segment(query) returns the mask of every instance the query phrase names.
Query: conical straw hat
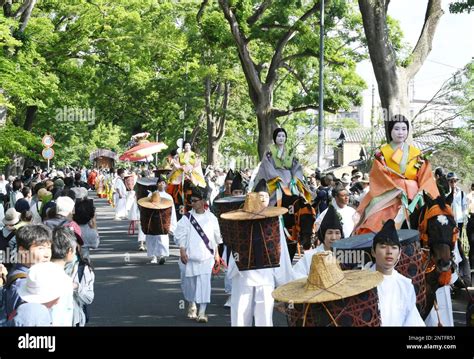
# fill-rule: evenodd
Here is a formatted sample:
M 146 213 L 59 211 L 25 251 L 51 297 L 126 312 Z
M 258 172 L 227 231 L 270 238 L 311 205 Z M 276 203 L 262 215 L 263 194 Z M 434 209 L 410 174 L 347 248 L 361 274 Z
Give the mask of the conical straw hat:
M 336 259 L 330 251 L 325 251 L 313 255 L 309 276 L 306 278 L 294 281 L 280 287 L 273 291 L 272 295 L 275 300 L 283 302 L 300 303 L 318 303 L 338 300 L 360 294 L 373 288 L 383 281 L 383 275 L 376 271 L 360 270 L 342 271 Z
M 143 207 L 145 208 L 154 209 L 165 209 L 171 207 L 173 203 L 171 200 L 167 199 L 161 198 L 158 191 L 156 191 L 152 193 L 151 197 L 146 197 L 139 200 L 138 199 L 138 204 Z
M 226 213 L 221 215 L 221 218 L 229 220 L 234 220 L 238 221 L 249 220 L 261 219 L 275 217 L 282 215 L 288 212 L 288 209 L 280 207 L 265 207 L 260 199 L 259 194 L 255 192 L 251 192 L 246 195 L 245 202 L 243 208 L 238 210 L 232 211 Z

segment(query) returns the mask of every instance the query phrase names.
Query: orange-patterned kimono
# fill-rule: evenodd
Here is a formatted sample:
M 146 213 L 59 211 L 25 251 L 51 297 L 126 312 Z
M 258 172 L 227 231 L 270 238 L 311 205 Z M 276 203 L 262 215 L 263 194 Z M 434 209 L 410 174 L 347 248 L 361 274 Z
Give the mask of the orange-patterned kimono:
M 431 166 L 427 160 L 420 161 L 421 151 L 413 146 L 404 144 L 402 148 L 396 150 L 389 144 L 382 146 L 378 155 L 373 164 L 370 174 L 370 190 L 357 209 L 357 214 L 359 218 L 355 233 L 359 234 L 380 231 L 384 222 L 393 218 L 399 228 L 403 222 L 422 198 L 423 190 L 433 198 L 439 197 L 439 193 L 432 173 Z M 421 167 L 417 168 L 417 163 L 421 163 Z

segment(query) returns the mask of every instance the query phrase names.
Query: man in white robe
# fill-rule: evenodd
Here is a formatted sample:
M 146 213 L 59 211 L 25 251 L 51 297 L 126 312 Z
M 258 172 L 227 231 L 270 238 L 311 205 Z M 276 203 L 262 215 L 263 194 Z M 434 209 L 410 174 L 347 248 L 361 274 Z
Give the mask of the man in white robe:
M 397 272 L 394 268 L 400 257 L 401 251 L 400 244 L 394 221 L 390 219 L 384 225 L 381 231 L 375 235 L 372 247 L 372 255 L 375 259 L 375 264 L 371 268 L 372 271 L 378 271 L 384 275 L 384 280 L 377 287 L 382 326 L 425 326 L 416 306 L 416 296 L 414 287 L 411 280 Z
M 332 243 L 343 238 L 343 230 L 337 213 L 334 207 L 331 204 L 326 211 L 327 211 L 319 228 L 317 234 L 321 244 L 315 248 L 304 252 L 304 256 L 298 261 L 293 268 L 295 279 L 300 279 L 308 276 L 309 274 L 313 255 L 325 251 L 332 251 Z
M 257 269 L 245 271 L 239 271 L 234 256 L 230 256 L 230 261 L 228 269 L 228 275 L 232 282 L 231 307 L 231 326 L 252 326 L 253 321 L 256 326 L 273 326 L 273 319 L 274 299 L 271 294 L 276 287 L 285 284 L 293 279 L 293 274 L 289 255 L 283 230 L 281 219 L 279 217 L 280 243 L 280 267 L 272 268 Z M 251 193 L 247 195 L 246 202 L 252 201 L 254 199 L 262 203 L 262 208 L 267 208 L 270 198 L 267 192 L 262 191 L 258 193 Z M 222 216 L 224 218 L 226 214 Z
M 127 217 L 126 200 L 127 190 L 126 192 L 126 187 L 123 180 L 125 176 L 125 170 L 121 168 L 117 172 L 118 176 L 115 180 L 113 185 L 114 193 L 115 215 L 115 220 L 119 220 L 123 219 Z
M 181 273 L 181 285 L 185 299 L 189 303 L 188 310 L 188 318 L 197 320 L 198 322 L 207 323 L 208 318 L 205 312 L 208 303 L 210 303 L 211 295 L 211 277 L 213 266 L 220 261 L 218 250 L 218 245 L 222 242 L 221 235 L 217 218 L 210 211 L 205 209 L 206 195 L 205 190 L 198 188 L 193 188 L 191 196 L 191 202 L 192 210 L 178 221 L 174 234 L 175 241 L 180 247 L 180 260 L 179 264 Z M 199 313 L 197 313 L 197 308 L 196 304 L 199 304 Z
M 167 257 L 169 257 L 169 234 L 160 235 L 156 235 L 146 234 L 146 241 L 147 255 L 152 257 L 151 263 L 154 264 L 159 263 L 157 264 L 163 265 L 165 262 Z M 166 192 L 166 179 L 160 175 L 157 180 L 157 186 L 159 194 L 161 198 L 167 199 L 173 202 L 173 198 Z M 171 216 L 170 233 L 172 234 L 175 229 L 177 224 L 177 220 L 175 208 L 173 203 L 171 210 Z

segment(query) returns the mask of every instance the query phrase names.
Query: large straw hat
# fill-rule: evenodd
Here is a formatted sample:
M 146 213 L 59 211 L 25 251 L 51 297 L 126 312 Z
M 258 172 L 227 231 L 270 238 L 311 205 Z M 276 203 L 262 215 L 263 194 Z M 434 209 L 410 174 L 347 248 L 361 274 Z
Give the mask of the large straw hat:
M 250 192 L 246 196 L 245 202 L 243 208 L 238 210 L 232 211 L 226 213 L 221 215 L 221 218 L 229 220 L 241 221 L 248 220 L 261 219 L 275 217 L 282 215 L 288 212 L 288 209 L 280 207 L 265 207 L 260 199 L 258 193 Z
M 171 207 L 173 203 L 172 201 L 168 199 L 162 198 L 161 197 L 158 191 L 156 191 L 152 193 L 151 197 L 146 197 L 139 200 L 138 199 L 138 204 L 143 207 L 145 208 L 154 209 L 164 209 L 169 208 Z
M 338 300 L 360 294 L 373 288 L 383 281 L 383 274 L 377 271 L 359 270 L 342 271 L 331 251 L 325 251 L 313 255 L 309 276 L 307 278 L 294 281 L 280 287 L 273 291 L 272 296 L 278 301 L 296 303 L 318 303 Z

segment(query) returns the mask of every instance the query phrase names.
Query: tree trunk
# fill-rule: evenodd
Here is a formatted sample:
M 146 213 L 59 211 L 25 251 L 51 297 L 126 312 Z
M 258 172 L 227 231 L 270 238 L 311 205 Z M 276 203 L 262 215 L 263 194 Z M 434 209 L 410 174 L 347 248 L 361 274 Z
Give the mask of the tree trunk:
M 276 118 L 275 113 L 273 109 L 273 90 L 268 88 L 267 86 L 263 86 L 261 94 L 260 99 L 256 101 L 252 100 L 255 106 L 258 124 L 259 135 L 258 140 L 258 154 L 261 161 L 265 153 L 269 150 L 269 146 L 274 142 L 272 137 L 274 129 L 278 127 L 276 122 Z
M 26 116 L 23 128 L 27 131 L 31 131 L 33 124 L 34 121 L 36 117 L 38 108 L 37 106 L 28 106 L 26 112 Z
M 207 157 L 207 164 L 214 166 L 218 164 L 218 156 L 220 144 L 225 133 L 226 113 L 228 108 L 230 93 L 230 82 L 226 80 L 222 87 L 222 83 L 218 83 L 214 92 L 215 99 L 214 100 L 214 107 L 213 109 L 211 98 L 212 93 L 211 88 L 211 81 L 209 75 L 205 80 L 205 101 L 206 117 L 208 138 Z
M 406 116 L 411 122 L 411 117 L 409 113 L 408 86 L 409 81 L 414 77 L 421 67 L 431 50 L 432 43 L 438 22 L 443 13 L 441 6 L 441 0 L 428 0 L 424 23 L 418 41 L 409 58 L 410 62 L 405 67 L 397 64 L 397 56 L 389 39 L 387 21 L 387 11 L 390 0 L 359 0 L 359 6 L 361 13 L 371 61 L 377 81 L 380 99 L 384 113 L 384 117 L 387 140 L 391 140 L 388 131 L 388 122 L 393 115 L 400 114 Z
M 390 139 L 390 134 L 388 131 L 388 122 L 393 115 L 402 114 L 406 116 L 411 122 L 411 117 L 409 111 L 408 84 L 409 82 L 406 78 L 405 70 L 399 67 L 394 70 L 399 74 L 392 77 L 392 81 L 386 81 L 377 79 L 377 81 L 385 123 L 385 127 L 387 140 Z M 386 71 L 378 71 L 380 73 Z M 410 131 L 410 135 L 414 132 Z
M 0 106 L 0 127 L 4 126 L 6 124 L 7 114 L 7 110 L 5 106 Z M 3 95 L 4 91 L 1 87 L 0 90 L 0 95 Z

